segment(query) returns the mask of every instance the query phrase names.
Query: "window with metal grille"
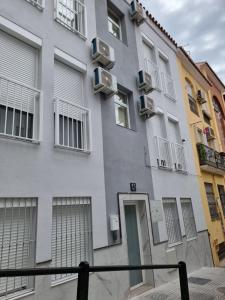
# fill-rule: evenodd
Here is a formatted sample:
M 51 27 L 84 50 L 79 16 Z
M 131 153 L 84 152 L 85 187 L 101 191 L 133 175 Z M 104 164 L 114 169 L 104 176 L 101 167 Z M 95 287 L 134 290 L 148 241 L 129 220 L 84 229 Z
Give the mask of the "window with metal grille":
M 221 205 L 222 207 L 224 217 L 225 215 L 225 190 L 223 185 L 218 185 L 218 189 L 220 197 Z
M 55 1 L 56 21 L 57 21 L 70 30 L 79 34 L 85 37 L 86 35 L 86 7 L 83 0 L 80 1 L 76 0 L 57 0 Z
M 180 224 L 177 206 L 176 199 L 174 198 L 163 198 L 163 206 L 166 224 L 167 231 L 168 237 L 168 241 L 169 245 L 172 245 L 182 241 L 182 237 L 181 233 Z
M 44 9 L 45 5 L 45 0 L 25 0 L 30 3 L 36 7 L 41 10 Z
M 193 210 L 192 203 L 191 199 L 185 198 L 181 198 L 181 205 L 183 217 L 184 224 L 185 228 L 186 236 L 187 240 L 197 237 L 197 233 L 195 221 L 194 214 Z
M 206 192 L 207 199 L 209 208 L 210 214 L 212 221 L 215 220 L 219 219 L 219 216 L 217 206 L 213 189 L 213 185 L 210 183 L 204 183 Z
M 36 233 L 37 203 L 37 199 L 33 198 L 0 198 L 0 269 L 7 269 L 30 268 L 34 267 L 35 259 Z M 12 296 L 12 293 L 16 293 L 25 290 L 34 288 L 34 277 L 8 277 L 6 278 L 0 278 L 0 297 L 3 296 L 7 299 Z
M 53 198 L 53 209 L 52 232 L 52 267 L 67 267 L 78 266 L 81 261 L 87 261 L 92 265 L 93 257 L 92 232 L 91 201 L 91 199 L 87 197 L 67 197 L 63 198 Z M 57 281 L 69 277 L 75 276 L 71 274 L 60 274 L 52 276 L 52 281 Z

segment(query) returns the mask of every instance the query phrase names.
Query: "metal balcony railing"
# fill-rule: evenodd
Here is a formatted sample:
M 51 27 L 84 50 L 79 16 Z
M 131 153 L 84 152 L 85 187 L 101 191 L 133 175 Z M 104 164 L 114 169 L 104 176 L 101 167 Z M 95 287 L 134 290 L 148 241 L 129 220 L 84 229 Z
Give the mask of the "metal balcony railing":
M 164 88 L 164 91 L 167 96 L 174 100 L 176 99 L 175 89 L 174 86 L 174 82 L 172 78 L 169 74 L 165 73 L 162 72 L 161 75 Z
M 173 156 L 175 167 L 176 170 L 182 172 L 187 172 L 187 167 L 186 163 L 185 154 L 184 146 L 180 144 L 174 143 L 171 144 L 171 145 Z
M 159 168 L 172 169 L 172 159 L 171 148 L 171 144 L 167 139 L 156 136 L 155 135 L 155 139 L 157 154 L 157 160 Z
M 0 135 L 2 136 L 26 140 L 36 142 L 40 140 L 41 107 L 41 91 L 27 85 L 21 83 L 17 81 L 4 76 L 0 75 Z
M 45 6 L 45 0 L 25 0 L 28 2 L 37 7 L 38 9 L 43 10 Z
M 159 69 L 156 63 L 151 60 L 147 58 L 146 57 L 144 61 L 145 67 L 145 69 L 147 73 L 151 74 L 153 81 L 153 87 L 159 90 L 161 90 L 160 77 Z
M 225 173 L 225 156 L 213 149 L 201 143 L 199 143 L 198 142 L 197 147 L 199 158 L 200 165 L 207 165 L 224 171 Z
M 81 262 L 79 266 L 79 267 L 50 268 L 42 268 L 26 269 L 22 269 L 0 270 L 0 278 L 7 277 L 15 277 L 30 276 L 47 275 L 77 273 L 78 275 L 77 297 L 75 298 L 78 300 L 88 300 L 89 286 L 89 276 L 90 272 L 107 272 L 139 270 L 169 269 L 175 269 L 175 268 L 179 270 L 179 276 L 180 286 L 181 300 L 189 300 L 189 293 L 187 271 L 185 262 L 179 262 L 178 264 L 164 265 L 146 265 L 132 266 L 128 265 L 116 266 L 91 266 L 86 262 Z
M 91 152 L 90 123 L 90 111 L 86 108 L 70 102 L 58 98 L 54 100 L 55 122 L 55 145 L 67 148 L 81 151 L 86 152 Z
M 57 21 L 70 30 L 77 33 L 82 36 L 86 38 L 86 8 L 85 4 L 80 1 L 76 0 L 55 0 L 55 13 L 56 11 L 55 17 L 56 21 Z

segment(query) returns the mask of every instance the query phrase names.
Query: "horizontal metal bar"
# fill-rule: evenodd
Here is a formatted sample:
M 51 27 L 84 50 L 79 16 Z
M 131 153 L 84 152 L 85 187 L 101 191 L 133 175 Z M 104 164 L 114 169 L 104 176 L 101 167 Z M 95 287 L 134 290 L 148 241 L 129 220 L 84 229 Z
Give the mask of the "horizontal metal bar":
M 0 74 L 0 79 L 2 79 L 10 82 L 23 87 L 38 93 L 40 94 L 41 92 L 42 91 L 38 89 L 28 85 L 16 80 L 12 79 L 11 78 Z
M 90 112 L 90 109 L 87 108 L 80 105 L 67 100 L 65 100 L 61 98 L 57 98 L 59 97 L 55 98 L 54 99 L 55 103 L 56 102 L 60 101 L 70 105 L 73 106 L 74 106 L 81 109 L 82 110 L 87 111 L 85 112 Z
M 8 277 L 29 276 L 49 275 L 58 274 L 67 274 L 78 273 L 82 272 L 83 269 L 79 267 L 66 267 L 62 268 L 40 268 L 18 269 L 1 269 L 0 272 L 0 278 L 3 277 Z M 90 271 L 88 272 L 100 272 L 121 271 L 139 270 L 166 269 L 172 269 L 176 268 L 178 269 L 181 267 L 177 264 L 174 264 L 170 265 L 148 265 L 130 266 L 126 265 L 104 266 L 90 266 L 88 270 Z

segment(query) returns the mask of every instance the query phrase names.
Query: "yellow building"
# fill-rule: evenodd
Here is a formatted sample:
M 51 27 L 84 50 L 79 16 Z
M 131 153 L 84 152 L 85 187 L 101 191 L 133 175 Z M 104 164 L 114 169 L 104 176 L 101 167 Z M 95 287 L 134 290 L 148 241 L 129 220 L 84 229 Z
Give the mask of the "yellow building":
M 208 227 L 209 235 L 214 263 L 216 265 L 224 264 L 225 250 L 225 221 L 222 204 L 220 197 L 221 191 L 224 191 L 225 159 L 225 153 L 223 151 L 214 111 L 210 90 L 211 85 L 207 78 L 202 73 L 184 50 L 180 47 L 178 50 L 178 64 L 179 64 L 184 97 L 184 101 L 189 125 L 190 137 L 192 143 L 196 167 L 199 180 L 202 201 L 206 220 Z

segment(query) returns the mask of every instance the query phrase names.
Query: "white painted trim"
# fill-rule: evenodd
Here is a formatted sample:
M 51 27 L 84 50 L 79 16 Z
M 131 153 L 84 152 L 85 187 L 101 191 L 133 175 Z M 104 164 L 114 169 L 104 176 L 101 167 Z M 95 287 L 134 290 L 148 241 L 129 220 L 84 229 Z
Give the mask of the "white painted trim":
M 169 58 L 163 51 L 158 48 L 157 48 L 159 55 L 160 56 L 165 60 L 169 62 Z
M 80 61 L 74 57 L 61 50 L 57 48 L 54 48 L 54 54 L 55 58 L 61 62 L 66 64 L 79 71 L 83 73 L 87 72 L 87 65 L 84 63 Z
M 149 47 L 154 48 L 155 48 L 154 44 L 150 38 L 146 35 L 143 33 L 141 33 L 142 39 L 142 41 L 146 43 Z
M 173 114 L 167 113 L 167 115 L 168 119 L 172 121 L 172 122 L 179 123 L 179 119 L 175 116 Z
M 1 16 L 0 17 L 0 29 L 1 29 L 7 33 L 35 47 L 38 48 L 42 47 L 42 39 L 30 32 L 26 30 L 9 20 Z
M 156 110 L 157 114 L 164 115 L 164 112 L 162 108 L 158 106 L 157 106 Z

